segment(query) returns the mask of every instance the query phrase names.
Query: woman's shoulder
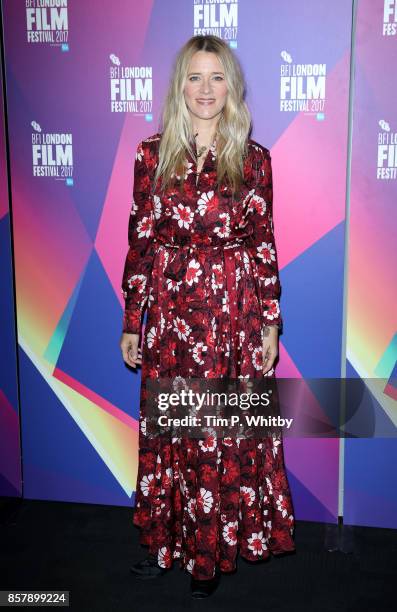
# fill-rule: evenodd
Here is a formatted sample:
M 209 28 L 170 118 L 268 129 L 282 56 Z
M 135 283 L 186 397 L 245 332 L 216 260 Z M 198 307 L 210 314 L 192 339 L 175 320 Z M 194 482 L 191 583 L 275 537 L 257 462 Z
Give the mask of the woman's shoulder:
M 142 139 L 138 144 L 137 149 L 140 153 L 140 155 L 144 155 L 146 157 L 153 158 L 157 158 L 158 155 L 159 145 L 161 135 L 160 133 L 156 133 Z
M 143 146 L 151 148 L 159 147 L 158 146 L 161 136 L 161 133 L 155 133 L 143 139 L 140 144 Z
M 161 133 L 156 133 L 152 135 L 147 137 L 142 140 L 143 143 L 148 143 L 155 142 L 159 141 L 161 137 Z
M 253 154 L 258 153 L 262 154 L 265 157 L 270 157 L 270 150 L 258 142 L 250 138 L 249 138 L 247 142 L 248 142 L 248 147 L 249 153 Z

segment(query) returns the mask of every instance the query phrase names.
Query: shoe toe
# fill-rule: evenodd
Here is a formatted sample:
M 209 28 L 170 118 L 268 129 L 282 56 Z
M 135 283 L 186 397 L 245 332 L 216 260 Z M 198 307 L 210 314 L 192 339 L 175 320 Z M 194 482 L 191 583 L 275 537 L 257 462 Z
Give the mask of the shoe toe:
M 165 569 L 160 567 L 154 559 L 149 557 L 134 564 L 130 567 L 130 572 L 140 578 L 154 578 L 161 575 L 165 573 Z
M 220 578 L 220 572 L 216 572 L 214 578 L 209 580 L 197 580 L 192 577 L 191 580 L 191 594 L 193 598 L 201 599 L 212 595 L 217 588 L 219 584 Z

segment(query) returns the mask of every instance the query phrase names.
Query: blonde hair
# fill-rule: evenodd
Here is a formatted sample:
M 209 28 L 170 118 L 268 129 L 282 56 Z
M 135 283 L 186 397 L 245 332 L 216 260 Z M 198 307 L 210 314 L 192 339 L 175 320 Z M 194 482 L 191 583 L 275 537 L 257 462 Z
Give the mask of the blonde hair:
M 183 92 L 192 56 L 198 51 L 214 52 L 223 66 L 228 92 L 225 105 L 218 119 L 216 144 L 217 152 L 217 173 L 218 187 L 223 181 L 228 183 L 234 192 L 240 188 L 244 177 L 244 159 L 248 153 L 247 144 L 249 133 L 251 129 L 251 115 L 244 100 L 245 88 L 244 78 L 238 60 L 227 44 L 217 36 L 209 35 L 198 35 L 190 38 L 180 50 L 174 63 L 172 75 L 161 118 L 162 125 L 159 152 L 159 161 L 154 178 L 154 186 L 160 177 L 162 189 L 166 189 L 172 182 L 173 177 L 180 177 L 180 186 L 182 190 L 186 169 L 186 151 L 190 153 L 194 159 L 196 155 L 194 137 L 190 116 Z

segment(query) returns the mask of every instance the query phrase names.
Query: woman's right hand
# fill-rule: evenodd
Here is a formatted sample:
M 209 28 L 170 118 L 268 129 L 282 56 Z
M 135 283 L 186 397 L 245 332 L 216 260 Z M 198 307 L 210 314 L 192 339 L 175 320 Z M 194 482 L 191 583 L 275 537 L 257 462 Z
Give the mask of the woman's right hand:
M 136 368 L 136 365 L 142 363 L 142 359 L 141 348 L 137 345 L 139 345 L 139 334 L 123 333 L 121 337 L 120 343 L 120 347 L 122 352 L 123 359 L 130 367 Z

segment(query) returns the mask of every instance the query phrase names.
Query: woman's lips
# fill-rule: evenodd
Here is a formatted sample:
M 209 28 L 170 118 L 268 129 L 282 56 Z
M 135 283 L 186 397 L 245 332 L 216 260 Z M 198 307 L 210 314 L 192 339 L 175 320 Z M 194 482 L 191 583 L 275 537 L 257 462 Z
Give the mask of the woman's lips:
M 200 104 L 205 105 L 209 105 L 215 102 L 215 100 L 211 99 L 197 99 L 197 102 Z

